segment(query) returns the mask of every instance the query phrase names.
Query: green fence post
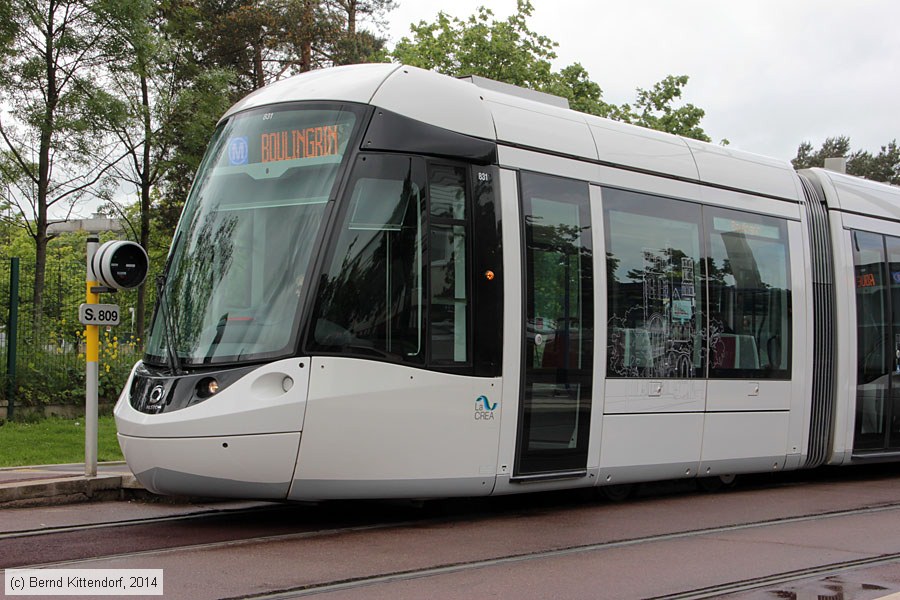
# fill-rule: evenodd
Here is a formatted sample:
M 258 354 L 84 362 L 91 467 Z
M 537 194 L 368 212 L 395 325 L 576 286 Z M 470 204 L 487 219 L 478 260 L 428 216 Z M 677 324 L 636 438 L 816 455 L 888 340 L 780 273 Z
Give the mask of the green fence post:
M 10 292 L 9 315 L 7 330 L 7 340 L 8 344 L 7 355 L 7 397 L 8 401 L 7 412 L 7 419 L 12 420 L 14 413 L 14 400 L 16 384 L 16 359 L 18 324 L 18 299 L 19 277 L 19 257 L 12 257 L 10 261 Z

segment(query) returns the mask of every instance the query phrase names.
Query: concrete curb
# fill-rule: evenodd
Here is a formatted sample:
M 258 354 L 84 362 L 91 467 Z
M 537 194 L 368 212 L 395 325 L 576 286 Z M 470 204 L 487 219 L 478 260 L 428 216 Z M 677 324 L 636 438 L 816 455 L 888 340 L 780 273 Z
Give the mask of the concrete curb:
M 121 499 L 126 477 L 130 488 L 142 489 L 133 476 L 101 474 L 93 478 L 87 478 L 83 476 L 40 479 L 0 483 L 0 509 L 5 508 L 41 506 L 98 500 Z
M 160 501 L 159 497 L 145 490 L 130 471 L 124 461 L 99 462 L 97 476 L 85 477 L 84 463 L 78 463 L 6 467 L 0 468 L 0 510 L 7 508 L 45 506 L 96 501 L 136 499 L 153 502 Z
M 66 470 L 70 470 L 77 467 L 79 473 L 83 473 L 83 463 L 56 463 L 54 464 L 32 465 L 10 466 L 0 467 L 0 473 L 15 471 L 43 471 Z M 127 469 L 127 462 L 123 460 L 119 461 L 104 461 L 98 463 L 98 468 L 109 467 L 114 467 L 121 466 Z
M 179 504 L 192 504 L 200 502 L 217 502 L 223 499 L 181 496 L 160 496 L 146 490 L 129 470 L 126 463 L 109 461 L 98 464 L 99 471 L 96 477 L 85 477 L 83 463 L 6 467 L 0 468 L 0 511 L 5 508 L 18 508 L 59 505 L 88 502 L 133 500 L 152 503 Z

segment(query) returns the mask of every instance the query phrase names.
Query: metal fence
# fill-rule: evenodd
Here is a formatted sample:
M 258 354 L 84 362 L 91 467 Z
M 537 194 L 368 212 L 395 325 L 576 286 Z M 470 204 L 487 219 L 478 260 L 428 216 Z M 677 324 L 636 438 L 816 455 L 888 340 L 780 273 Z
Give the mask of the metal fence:
M 35 271 L 33 257 L 19 257 L 18 293 L 14 296 L 11 292 L 14 259 L 0 257 L 0 368 L 0 406 L 7 406 L 11 397 L 15 407 L 31 412 L 47 406 L 81 404 L 84 400 L 84 381 L 85 359 L 84 328 L 78 321 L 78 308 L 85 300 L 85 261 L 83 257 L 59 258 L 50 259 L 46 268 L 42 310 L 35 316 L 33 297 Z M 100 391 L 101 400 L 113 401 L 124 384 L 129 370 L 141 356 L 143 335 L 135 331 L 135 317 L 138 293 L 136 289 L 103 296 L 101 301 L 120 305 L 121 322 L 119 326 L 101 328 Z M 155 294 L 152 285 L 147 285 L 147 325 Z M 18 318 L 14 333 L 10 327 L 11 309 L 16 302 L 18 301 Z M 14 348 L 14 365 L 9 362 L 10 348 Z

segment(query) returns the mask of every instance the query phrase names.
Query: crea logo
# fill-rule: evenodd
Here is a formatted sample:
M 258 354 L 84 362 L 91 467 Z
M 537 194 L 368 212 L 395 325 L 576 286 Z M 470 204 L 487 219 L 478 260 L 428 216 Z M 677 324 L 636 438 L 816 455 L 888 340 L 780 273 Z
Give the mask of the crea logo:
M 475 401 L 475 405 L 477 408 L 480 403 L 482 409 L 490 412 L 497 408 L 497 404 L 495 401 L 492 405 L 486 396 L 478 396 L 478 400 Z
M 494 420 L 494 412 L 498 405 L 496 402 L 492 403 L 488 400 L 487 396 L 482 395 L 478 397 L 476 401 L 475 414 L 474 416 L 475 420 Z

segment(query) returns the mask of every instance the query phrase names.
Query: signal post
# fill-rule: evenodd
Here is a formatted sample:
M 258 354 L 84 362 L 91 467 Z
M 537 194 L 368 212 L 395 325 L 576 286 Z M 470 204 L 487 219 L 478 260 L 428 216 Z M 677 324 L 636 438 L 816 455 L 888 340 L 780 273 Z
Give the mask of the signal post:
M 119 325 L 120 320 L 119 305 L 99 303 L 101 292 L 114 293 L 118 290 L 135 288 L 142 284 L 147 275 L 149 264 L 147 254 L 139 244 L 126 241 L 107 242 L 100 247 L 98 236 L 90 236 L 87 241 L 86 256 L 86 302 L 79 307 L 79 321 L 85 326 L 86 354 L 85 448 L 85 477 L 97 476 L 98 450 L 98 400 L 99 378 L 99 327 Z
M 87 324 L 85 333 L 86 345 L 86 372 L 85 437 L 85 477 L 95 477 L 97 473 L 98 433 L 98 398 L 99 376 L 99 324 Z M 99 238 L 92 236 L 87 239 L 86 290 L 86 305 L 99 305 L 99 293 L 94 291 L 99 285 L 93 270 L 92 263 L 93 258 L 99 245 Z

